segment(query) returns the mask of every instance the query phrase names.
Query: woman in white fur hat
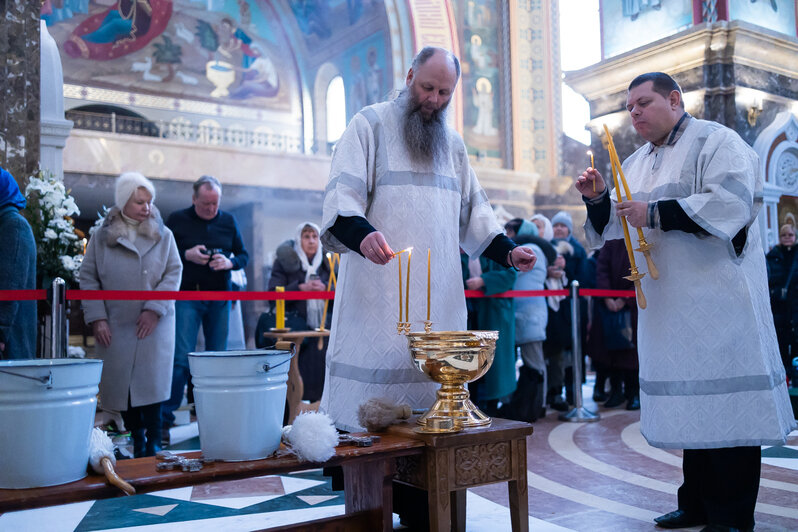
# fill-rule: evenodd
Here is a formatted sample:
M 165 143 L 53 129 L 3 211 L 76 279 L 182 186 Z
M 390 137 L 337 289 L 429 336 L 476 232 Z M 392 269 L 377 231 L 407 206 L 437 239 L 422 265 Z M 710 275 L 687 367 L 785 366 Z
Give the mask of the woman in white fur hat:
M 175 329 L 174 301 L 164 300 L 135 301 L 83 301 L 84 321 L 92 325 L 98 355 L 104 360 L 100 388 L 100 401 L 104 409 L 120 411 L 127 429 L 132 432 L 135 457 L 154 455 L 160 448 L 161 434 L 160 403 L 170 397 L 174 351 Z M 89 242 L 80 275 L 80 288 L 88 290 L 158 290 L 173 291 L 179 289 L 182 267 L 174 236 L 164 224 L 158 210 L 153 204 L 155 190 L 152 182 L 136 171 L 121 174 L 116 182 L 115 204 Z

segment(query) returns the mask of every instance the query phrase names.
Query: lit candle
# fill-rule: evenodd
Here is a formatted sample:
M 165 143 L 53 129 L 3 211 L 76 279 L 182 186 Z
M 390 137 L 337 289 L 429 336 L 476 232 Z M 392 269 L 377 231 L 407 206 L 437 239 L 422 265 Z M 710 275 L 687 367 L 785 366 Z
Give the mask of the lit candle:
M 427 277 L 427 306 L 426 321 L 430 322 L 430 313 L 431 291 L 431 249 L 428 249 Z
M 285 301 L 282 299 L 278 299 L 276 306 L 276 329 L 285 329 Z M 282 286 L 278 286 L 274 289 L 279 293 L 283 293 L 286 289 Z
M 330 253 L 326 253 L 326 257 L 330 268 L 330 275 L 328 279 L 327 291 L 329 292 L 331 289 L 334 277 L 334 268 L 333 261 L 332 257 Z M 320 327 L 321 331 L 325 330 L 326 324 L 326 318 L 328 310 L 329 299 L 325 299 L 322 321 Z
M 407 271 L 406 288 L 405 315 L 405 322 L 409 324 L 409 306 L 410 284 L 410 262 L 412 254 L 412 247 L 408 249 Z
M 399 289 L 399 322 L 402 322 L 403 310 L 403 305 L 402 298 L 403 294 L 402 273 L 402 265 L 401 252 L 398 256 L 398 267 Z
M 81 241 L 82 245 L 83 253 L 84 256 L 86 253 L 87 243 L 87 239 L 85 238 L 84 237 Z
M 593 168 L 594 168 L 594 156 L 592 150 L 588 150 L 587 153 L 587 154 L 590 158 L 590 167 Z

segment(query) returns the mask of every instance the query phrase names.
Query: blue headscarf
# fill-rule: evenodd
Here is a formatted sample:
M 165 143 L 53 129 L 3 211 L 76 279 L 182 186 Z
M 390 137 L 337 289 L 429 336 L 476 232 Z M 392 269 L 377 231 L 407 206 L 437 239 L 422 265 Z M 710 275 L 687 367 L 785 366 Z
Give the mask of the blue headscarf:
M 19 187 L 12 175 L 6 170 L 0 167 L 0 208 L 6 207 L 8 205 L 12 205 L 20 209 L 24 209 L 26 205 L 26 199 L 20 191 Z

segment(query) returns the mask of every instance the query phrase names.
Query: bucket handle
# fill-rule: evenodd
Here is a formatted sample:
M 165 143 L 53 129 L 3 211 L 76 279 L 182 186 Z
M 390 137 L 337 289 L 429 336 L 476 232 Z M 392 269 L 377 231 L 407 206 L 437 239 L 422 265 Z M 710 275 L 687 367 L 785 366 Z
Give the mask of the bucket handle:
M 262 367 L 264 372 L 268 373 L 269 371 L 278 367 L 285 364 L 290 361 L 290 357 L 289 359 L 283 361 L 277 364 L 271 365 L 268 363 L 264 363 Z
M 33 380 L 46 385 L 47 389 L 52 389 L 53 386 L 52 371 L 48 371 L 48 375 L 46 376 L 37 377 L 20 374 L 5 370 L 0 370 L 0 374 L 1 373 L 23 378 Z
M 264 348 L 268 349 L 272 348 L 280 350 L 287 350 L 291 352 L 291 357 L 277 364 L 273 365 L 266 363 L 262 367 L 264 372 L 268 373 L 269 371 L 282 365 L 290 361 L 297 353 L 297 344 L 287 341 L 277 341 L 274 346 Z

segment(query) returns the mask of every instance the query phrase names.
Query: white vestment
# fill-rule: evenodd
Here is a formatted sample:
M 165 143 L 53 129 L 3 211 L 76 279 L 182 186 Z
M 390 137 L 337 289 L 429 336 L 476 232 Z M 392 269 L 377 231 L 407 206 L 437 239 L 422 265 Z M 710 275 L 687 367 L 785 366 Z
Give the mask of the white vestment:
M 764 253 L 754 221 L 763 201 L 763 184 L 757 155 L 735 132 L 714 122 L 691 119 L 681 137 L 673 146 L 645 144 L 622 164 L 634 200 L 649 201 L 676 199 L 686 214 L 708 234 L 644 229 L 645 238 L 653 247 L 651 254 L 661 276 L 655 281 L 648 275 L 641 281 L 648 307 L 639 311 L 638 333 L 640 371 L 641 431 L 650 444 L 657 447 L 691 449 L 784 444 L 787 434 L 795 427 L 770 309 Z M 584 226 L 590 247 L 599 247 L 604 240 L 624 238 L 615 211 L 615 190 L 611 191 L 612 215 L 602 235 L 598 235 L 589 221 Z M 744 228 L 747 236 L 741 255 L 736 254 L 732 240 Z M 646 272 L 646 263 L 641 253 L 634 253 L 639 271 Z M 637 248 L 637 232 L 630 228 L 633 244 Z
M 345 247 L 329 230 L 339 216 L 361 216 L 382 233 L 395 252 L 412 246 L 409 316 L 414 331 L 423 330 L 423 321 L 426 317 L 427 249 L 431 250 L 431 319 L 434 330 L 465 330 L 466 315 L 459 247 L 473 257 L 481 254 L 501 229 L 470 165 L 463 141 L 456 132 L 450 131 L 449 155 L 427 165 L 415 162 L 408 154 L 402 135 L 402 108 L 396 100 L 370 106 L 355 115 L 336 146 L 323 206 L 322 242 L 325 248 L 342 253 L 326 365 L 325 383 L 320 409 L 330 415 L 339 428 L 352 431 L 362 430 L 357 421 L 356 408 L 368 398 L 380 396 L 418 408 L 431 407 L 438 386 L 412 365 L 406 337 L 397 333 L 396 323 L 399 319 L 398 259 L 394 259 L 384 266 L 376 265 Z M 407 279 L 407 253 L 402 256 L 402 282 Z

